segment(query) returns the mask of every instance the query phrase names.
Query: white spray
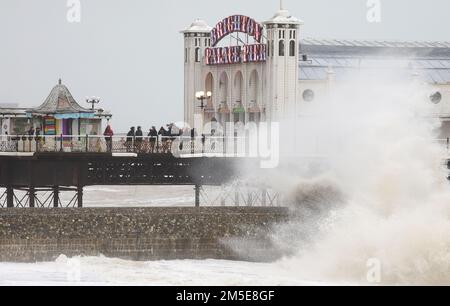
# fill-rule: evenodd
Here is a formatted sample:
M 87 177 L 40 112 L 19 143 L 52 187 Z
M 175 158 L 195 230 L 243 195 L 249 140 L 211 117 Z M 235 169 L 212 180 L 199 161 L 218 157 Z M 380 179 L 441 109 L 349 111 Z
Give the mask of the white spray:
M 296 255 L 279 261 L 280 273 L 296 274 L 299 278 L 325 281 L 359 283 L 366 284 L 374 281 L 369 275 L 374 263 L 379 263 L 379 277 L 374 279 L 385 284 L 450 284 L 450 185 L 445 178 L 447 174 L 442 164 L 447 152 L 443 146 L 435 141 L 440 122 L 429 115 L 437 110 L 427 98 L 432 89 L 413 79 L 405 83 L 401 76 L 378 72 L 369 77 L 357 76 L 334 88 L 332 96 L 306 106 L 311 119 L 296 131 L 299 141 L 298 155 L 302 156 L 313 145 L 326 160 L 330 170 L 313 179 L 303 179 L 296 175 L 290 174 L 291 181 L 283 181 L 283 186 L 291 186 L 291 196 L 301 208 L 303 198 L 313 199 L 308 208 L 316 202 L 324 213 L 309 217 L 294 225 L 290 224 L 279 229 L 276 241 L 290 243 L 296 237 Z M 329 196 L 323 208 L 323 196 L 316 196 L 322 192 L 331 193 L 340 205 L 332 205 Z M 315 196 L 307 196 L 308 190 L 316 192 Z M 314 140 L 314 145 L 300 139 Z

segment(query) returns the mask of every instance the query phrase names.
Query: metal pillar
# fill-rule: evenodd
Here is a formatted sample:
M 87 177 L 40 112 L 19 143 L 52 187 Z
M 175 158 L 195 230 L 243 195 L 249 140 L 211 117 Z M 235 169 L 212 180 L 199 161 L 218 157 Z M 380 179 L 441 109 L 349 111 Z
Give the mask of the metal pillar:
M 14 189 L 11 187 L 7 187 L 7 208 L 14 208 Z
M 262 193 L 261 200 L 262 198 L 261 204 L 263 207 L 267 206 L 267 191 L 268 190 L 264 189 L 263 188 Z
M 54 208 L 58 208 L 59 206 L 59 187 L 57 186 L 56 185 L 53 189 L 53 206 Z
M 77 200 L 78 208 L 82 208 L 83 206 L 83 188 L 82 186 L 78 186 L 77 191 Z
M 199 184 L 195 185 L 195 207 L 200 207 L 200 199 L 201 185 L 197 185 Z
M 29 192 L 29 207 L 34 209 L 35 205 L 36 192 L 34 187 L 30 187 Z
M 236 190 L 235 193 L 235 206 L 238 207 L 240 206 L 240 195 L 239 190 Z
M 224 206 L 222 207 L 226 206 L 226 199 L 223 195 L 223 197 L 221 197 L 221 206 Z
M 248 191 L 247 198 L 248 201 L 247 206 L 252 207 L 254 205 L 253 202 L 253 196 L 251 191 Z

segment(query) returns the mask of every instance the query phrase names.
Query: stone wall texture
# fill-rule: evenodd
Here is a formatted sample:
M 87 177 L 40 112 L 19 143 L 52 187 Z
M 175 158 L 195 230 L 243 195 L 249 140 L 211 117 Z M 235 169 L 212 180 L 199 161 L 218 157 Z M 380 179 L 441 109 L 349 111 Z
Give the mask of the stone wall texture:
M 284 208 L 241 207 L 230 208 L 112 208 L 54 209 L 0 209 L 0 262 L 22 262 L 51 261 L 63 254 L 67 256 L 103 256 L 134 260 L 211 259 L 271 261 L 280 255 L 272 245 L 270 237 L 274 225 L 289 220 L 288 210 Z

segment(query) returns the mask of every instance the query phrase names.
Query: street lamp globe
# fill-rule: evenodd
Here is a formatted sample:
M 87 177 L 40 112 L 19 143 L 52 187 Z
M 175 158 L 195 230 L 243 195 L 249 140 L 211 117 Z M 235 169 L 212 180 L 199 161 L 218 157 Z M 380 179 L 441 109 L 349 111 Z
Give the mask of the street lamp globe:
M 204 91 L 200 91 L 196 92 L 196 98 L 200 100 L 202 97 L 203 99 L 205 95 Z

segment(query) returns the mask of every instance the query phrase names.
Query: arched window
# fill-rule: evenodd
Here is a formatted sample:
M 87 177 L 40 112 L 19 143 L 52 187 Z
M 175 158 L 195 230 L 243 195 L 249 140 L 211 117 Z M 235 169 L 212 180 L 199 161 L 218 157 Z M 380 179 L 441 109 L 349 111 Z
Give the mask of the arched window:
M 290 42 L 289 51 L 290 49 L 289 53 L 291 54 L 288 54 L 292 57 L 295 56 L 296 49 L 295 42 L 296 41 L 292 40 Z
M 235 76 L 234 87 L 233 92 L 235 96 L 235 97 L 233 100 L 233 102 L 243 102 L 244 100 L 243 94 L 244 92 L 243 87 L 244 89 L 243 75 L 241 71 L 238 71 Z
M 195 51 L 195 62 L 200 62 L 200 48 L 196 48 Z
M 228 100 L 229 84 L 228 76 L 226 72 L 222 72 L 220 75 L 219 82 L 219 103 L 227 104 L 229 99 Z
M 285 44 L 284 40 L 280 40 L 279 43 L 279 56 L 285 56 Z

